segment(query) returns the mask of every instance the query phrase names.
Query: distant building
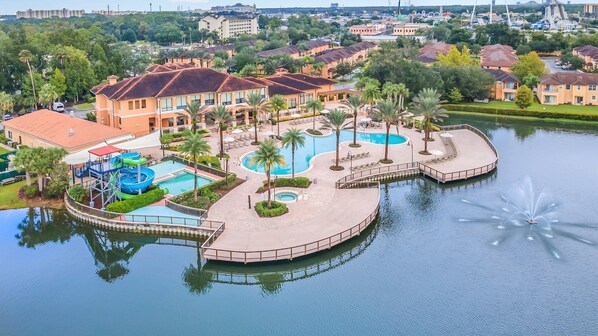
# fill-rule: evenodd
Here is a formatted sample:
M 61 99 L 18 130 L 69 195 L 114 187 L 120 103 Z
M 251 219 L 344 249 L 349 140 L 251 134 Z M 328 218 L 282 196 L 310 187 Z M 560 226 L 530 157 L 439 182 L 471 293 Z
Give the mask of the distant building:
M 256 54 L 257 57 L 262 58 L 267 58 L 271 57 L 285 54 L 289 56 L 294 59 L 298 59 L 307 56 L 317 56 L 327 51 L 332 49 L 334 45 L 330 42 L 322 40 L 312 40 L 296 45 L 292 45 L 270 50 L 261 51 Z
M 386 25 L 375 24 L 372 24 L 368 25 L 355 25 L 348 28 L 353 35 L 368 36 L 383 34 L 384 33 L 386 29 Z
M 497 100 L 510 101 L 514 101 L 516 93 L 520 83 L 518 77 L 511 73 L 502 70 L 494 69 L 485 69 L 485 71 L 494 76 L 495 80 L 495 85 L 492 91 L 493 99 Z
M 199 21 L 199 30 L 206 29 L 217 33 L 220 38 L 225 39 L 239 36 L 244 34 L 253 35 L 258 34 L 258 21 L 257 17 L 249 16 L 235 16 L 213 15 L 207 15 Z
M 217 6 L 211 7 L 211 11 L 216 13 L 221 12 L 228 12 L 247 13 L 253 13 L 257 11 L 256 4 L 252 5 L 254 6 L 244 5 L 240 3 L 236 4 L 231 6 Z
M 559 105 L 563 104 L 586 105 L 598 105 L 598 74 L 592 73 L 583 73 L 559 72 L 542 77 L 539 84 L 536 92 L 540 103 L 544 104 Z
M 417 60 L 424 63 L 433 63 L 437 61 L 438 54 L 447 55 L 452 45 L 442 42 L 434 43 L 428 44 L 420 48 L 417 56 Z
M 315 57 L 314 64 L 319 63 L 323 63 L 325 64 L 320 71 L 320 77 L 331 78 L 336 75 L 336 68 L 338 64 L 344 63 L 353 64 L 361 61 L 365 61 L 371 51 L 377 49 L 377 45 L 371 42 L 359 42 L 350 46 L 336 49 Z M 312 65 L 303 68 L 303 73 L 310 74 L 315 71 L 313 71 Z
M 584 59 L 585 65 L 584 63 L 584 68 L 589 71 L 594 69 L 598 69 L 598 47 L 593 46 L 589 45 L 585 45 L 583 46 L 579 46 L 573 49 L 572 54 L 580 57 Z
M 16 15 L 18 19 L 45 19 L 57 17 L 59 18 L 80 17 L 85 15 L 85 10 L 72 10 L 64 8 L 59 10 L 35 10 L 29 9 L 25 11 L 17 11 Z
M 577 28 L 577 24 L 575 21 L 569 20 L 568 15 L 564 8 L 562 4 L 556 0 L 550 0 L 550 1 L 545 8 L 544 20 L 548 25 L 550 30 L 573 30 Z
M 506 71 L 510 71 L 510 69 L 515 63 L 519 61 L 514 49 L 507 45 L 496 44 L 494 45 L 489 45 L 482 47 L 480 54 L 480 64 L 482 68 L 487 69 L 497 69 Z
M 106 10 L 94 10 L 93 9 L 92 14 L 108 16 L 121 16 L 130 15 L 141 14 L 145 14 L 148 12 L 142 11 L 136 11 L 126 10 L 122 11 Z
M 338 3 L 331 3 L 330 8 L 336 9 L 340 6 L 339 5 Z
M 584 8 L 583 13 L 589 13 L 594 15 L 598 15 L 598 4 L 584 4 Z
M 423 29 L 425 29 L 431 27 L 426 24 L 412 23 L 404 23 L 406 24 L 401 24 L 393 26 L 393 31 L 392 35 L 399 36 L 415 36 L 418 30 Z

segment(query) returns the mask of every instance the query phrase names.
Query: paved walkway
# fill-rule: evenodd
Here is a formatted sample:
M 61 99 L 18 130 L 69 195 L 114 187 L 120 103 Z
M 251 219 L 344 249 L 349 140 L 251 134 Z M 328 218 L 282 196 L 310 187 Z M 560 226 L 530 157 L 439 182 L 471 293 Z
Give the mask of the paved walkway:
M 251 199 L 251 206 L 267 196 L 254 193 L 265 179 L 265 175 L 252 172 L 239 165 L 238 159 L 244 154 L 254 150 L 255 146 L 230 149 L 229 154 L 235 164 L 231 164 L 230 171 L 248 180 L 230 192 L 210 208 L 209 219 L 223 221 L 227 224 L 224 233 L 212 244 L 211 248 L 246 252 L 277 249 L 310 243 L 347 230 L 362 221 L 375 211 L 379 201 L 379 191 L 375 189 L 336 189 L 334 184 L 337 180 L 350 173 L 350 162 L 343 163 L 345 170 L 337 172 L 329 169 L 334 158 L 334 152 L 319 155 L 312 160 L 313 169 L 295 175 L 317 180 L 308 189 L 294 189 L 303 192 L 301 199 L 288 205 L 289 212 L 283 216 L 272 218 L 260 218 L 248 203 L 248 195 Z M 456 159 L 431 165 L 438 170 L 459 170 L 477 167 L 490 163 L 495 157 L 493 152 L 481 137 L 468 130 L 451 131 L 458 154 Z M 400 128 L 400 134 L 407 137 L 412 145 L 403 144 L 390 146 L 389 157 L 396 164 L 432 159 L 430 155 L 421 155 L 417 152 L 423 149 L 423 134 L 411 129 Z M 354 154 L 370 151 L 371 157 L 353 161 L 353 166 L 377 161 L 383 158 L 385 146 L 361 142 L 362 148 L 350 148 L 348 143 L 342 143 L 340 147 L 340 155 L 345 157 L 350 150 Z M 435 149 L 446 152 L 440 137 L 436 132 L 433 137 L 437 140 L 429 143 L 428 150 Z M 290 127 L 309 128 L 311 123 L 293 126 L 286 122 L 281 124 L 281 133 Z M 214 136 L 209 139 L 215 153 L 218 149 L 218 137 Z M 264 132 L 269 130 L 270 126 L 265 126 L 264 131 L 259 133 L 260 141 L 264 138 Z M 371 129 L 370 132 L 384 132 L 384 129 Z M 390 131 L 396 135 L 397 130 L 394 126 Z M 291 188 L 277 188 L 278 191 Z

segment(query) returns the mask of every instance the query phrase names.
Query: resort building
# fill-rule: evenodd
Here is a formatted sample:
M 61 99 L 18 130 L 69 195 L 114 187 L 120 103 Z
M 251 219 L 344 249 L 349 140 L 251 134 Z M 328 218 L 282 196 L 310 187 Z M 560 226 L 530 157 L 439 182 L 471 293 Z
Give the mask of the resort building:
M 51 147 L 62 148 L 71 153 L 103 143 L 112 144 L 129 140 L 133 138 L 131 132 L 106 126 L 46 109 L 42 109 L 4 122 L 5 136 L 12 142 L 31 147 L 42 147 L 46 148 Z
M 335 46 L 330 42 L 322 40 L 312 40 L 296 45 L 291 45 L 275 49 L 258 52 L 256 56 L 260 58 L 267 58 L 286 54 L 287 55 L 294 59 L 298 59 L 307 56 L 316 56 L 321 54 L 332 49 Z
M 257 11 L 256 5 L 255 4 L 251 6 L 249 5 L 244 5 L 240 3 L 233 5 L 219 6 L 215 6 L 211 7 L 211 11 L 214 12 L 226 12 L 247 13 L 253 13 Z
M 537 95 L 540 103 L 545 104 L 558 105 L 563 104 L 586 105 L 598 105 L 598 73 L 577 73 L 561 72 L 543 76 L 537 89 Z
M 251 16 L 234 16 L 212 15 L 208 15 L 199 20 L 199 30 L 206 29 L 210 31 L 216 32 L 221 39 L 226 39 L 246 34 L 249 35 L 254 35 L 258 33 L 258 21 L 257 17 Z
M 404 24 L 399 24 L 394 26 L 392 35 L 397 36 L 415 36 L 419 30 L 428 28 L 431 27 L 426 24 L 410 23 L 406 23 Z
M 109 126 L 122 129 L 137 135 L 144 135 L 158 129 L 165 129 L 173 131 L 190 127 L 190 122 L 183 111 L 189 102 L 196 101 L 202 105 L 213 106 L 221 104 L 230 108 L 236 122 L 249 122 L 249 113 L 245 98 L 250 92 L 259 93 L 264 97 L 268 97 L 267 86 L 210 69 L 204 68 L 190 68 L 186 69 L 160 72 L 152 72 L 136 77 L 127 78 L 119 81 L 115 75 L 108 78 L 108 83 L 103 83 L 91 89 L 96 96 L 96 110 L 97 122 Z M 200 122 L 205 126 L 205 118 Z
M 515 63 L 519 61 L 514 49 L 506 45 L 496 44 L 494 45 L 489 45 L 482 47 L 480 55 L 480 64 L 482 68 L 487 69 L 497 69 L 506 71 L 510 71 L 510 69 Z
M 495 77 L 495 85 L 492 91 L 492 98 L 496 100 L 510 101 L 514 101 L 516 92 L 520 84 L 518 77 L 511 73 L 503 70 L 495 69 L 485 69 L 485 71 L 489 73 Z
M 369 25 L 356 25 L 349 27 L 351 34 L 356 35 L 363 36 L 367 36 L 383 34 L 386 30 L 386 25 L 376 24 L 371 24 Z
M 583 58 L 585 63 L 584 68 L 589 71 L 594 69 L 598 69 L 598 47 L 590 45 L 585 45 L 583 46 L 576 47 L 572 49 L 572 54 L 577 56 Z
M 335 76 L 335 69 L 338 64 L 345 63 L 353 64 L 357 62 L 364 61 L 368 56 L 371 51 L 377 49 L 378 47 L 375 43 L 369 42 L 359 42 L 350 46 L 336 49 L 315 57 L 314 63 L 324 63 L 325 65 L 321 70 L 321 76 L 327 78 L 331 78 Z M 310 65 L 303 68 L 303 72 L 307 74 L 311 74 L 313 70 L 312 66 Z
M 18 19 L 43 19 L 56 18 L 82 17 L 86 14 L 84 10 L 72 10 L 64 8 L 59 10 L 35 10 L 29 9 L 25 11 L 17 11 L 16 15 Z
M 292 74 L 288 73 L 271 76 L 264 78 L 256 78 L 248 77 L 244 79 L 260 84 L 267 85 L 270 96 L 278 94 L 282 95 L 287 102 L 287 106 L 291 109 L 299 108 L 305 105 L 309 102 L 315 99 L 319 99 L 324 100 L 328 93 L 334 90 L 335 81 L 326 78 L 309 76 L 301 74 Z
M 433 63 L 437 61 L 438 54 L 447 55 L 452 45 L 442 42 L 434 43 L 428 44 L 420 48 L 417 56 L 417 60 L 424 63 Z
M 146 71 L 150 73 L 163 72 L 190 68 L 197 67 L 202 67 L 196 63 L 192 63 L 194 59 L 177 59 L 181 62 L 174 62 L 175 59 L 173 59 L 173 62 L 166 63 L 163 65 L 155 64 L 147 68 Z
M 598 14 L 598 4 L 584 4 L 584 8 L 583 13 L 589 13 L 590 15 L 597 16 Z

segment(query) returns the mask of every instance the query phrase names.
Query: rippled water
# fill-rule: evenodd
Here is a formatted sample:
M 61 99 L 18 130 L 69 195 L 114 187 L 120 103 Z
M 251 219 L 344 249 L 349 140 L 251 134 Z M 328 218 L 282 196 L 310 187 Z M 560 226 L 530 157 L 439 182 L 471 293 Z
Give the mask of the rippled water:
M 556 259 L 537 241 L 512 239 L 498 246 L 491 245 L 497 234 L 497 227 L 458 222 L 458 218 L 476 218 L 480 210 L 463 204 L 462 198 L 493 205 L 497 192 L 530 176 L 536 188 L 546 189 L 559 204 L 558 219 L 596 224 L 598 149 L 598 132 L 590 127 L 521 121 L 507 121 L 475 117 L 466 120 L 488 132 L 501 154 L 498 172 L 471 183 L 445 186 L 421 179 L 383 185 L 380 220 L 357 239 L 325 253 L 288 263 L 252 266 L 200 263 L 195 243 L 103 232 L 74 222 L 62 212 L 28 209 L 0 212 L 0 335 L 216 334 L 221 335 L 305 334 L 506 335 L 595 335 L 598 329 L 597 248 L 561 236 L 553 239 L 563 258 Z M 598 230 L 581 227 L 577 232 L 587 238 L 598 242 Z M 452 116 L 450 123 L 461 123 L 464 118 Z

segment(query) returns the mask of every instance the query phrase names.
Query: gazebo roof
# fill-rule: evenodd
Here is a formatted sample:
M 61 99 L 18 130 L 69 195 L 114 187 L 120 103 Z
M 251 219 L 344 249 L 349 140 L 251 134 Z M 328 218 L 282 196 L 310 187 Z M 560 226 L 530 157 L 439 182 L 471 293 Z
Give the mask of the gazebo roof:
M 107 146 L 100 147 L 95 149 L 89 150 L 89 153 L 96 156 L 104 156 L 109 155 L 115 153 L 120 153 L 122 150 L 116 147 L 111 145 L 107 145 Z

